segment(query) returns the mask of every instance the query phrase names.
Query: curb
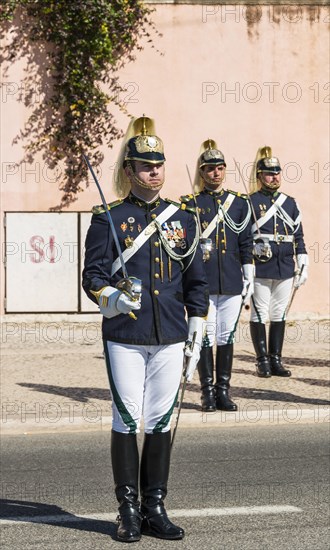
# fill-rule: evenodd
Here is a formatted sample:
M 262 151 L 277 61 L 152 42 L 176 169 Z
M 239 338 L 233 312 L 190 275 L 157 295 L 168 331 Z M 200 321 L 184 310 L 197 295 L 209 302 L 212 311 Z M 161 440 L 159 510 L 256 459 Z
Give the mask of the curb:
M 209 428 L 214 427 L 219 428 L 251 426 L 269 426 L 312 423 L 317 424 L 330 422 L 330 408 L 326 407 L 308 408 L 302 408 L 298 405 L 291 403 L 279 409 L 271 405 L 267 408 L 261 409 L 251 403 L 236 412 L 218 411 L 214 413 L 203 413 L 199 411 L 181 411 L 178 428 Z M 1 422 L 0 427 L 1 435 L 31 435 L 39 433 L 59 433 L 111 431 L 112 415 L 102 415 L 95 418 L 89 418 L 81 416 L 66 417 L 53 420 L 39 419 L 25 421 L 17 420 Z M 177 417 L 174 412 L 171 426 L 174 427 Z

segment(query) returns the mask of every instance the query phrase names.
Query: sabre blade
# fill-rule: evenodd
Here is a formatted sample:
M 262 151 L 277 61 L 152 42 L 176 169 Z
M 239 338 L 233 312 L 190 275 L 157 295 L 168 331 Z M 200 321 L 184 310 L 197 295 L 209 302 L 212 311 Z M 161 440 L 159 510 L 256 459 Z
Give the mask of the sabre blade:
M 296 293 L 299 287 L 295 287 L 292 292 L 290 300 L 285 313 L 285 317 L 287 317 L 288 314 L 294 299 Z M 303 264 L 300 271 L 299 275 L 301 276 L 302 273 L 305 266 L 304 264 Z
M 186 163 L 186 167 L 190 183 L 192 191 L 194 202 L 195 203 L 197 220 L 200 234 L 201 237 L 202 235 L 202 230 L 200 218 L 199 211 L 193 185 L 189 169 L 188 165 Z
M 233 158 L 235 165 L 238 171 L 239 175 L 241 179 L 249 201 L 254 220 L 257 230 L 259 236 L 261 236 L 261 233 L 259 227 L 258 222 L 253 204 L 249 193 L 242 174 L 240 170 L 239 166 L 235 158 Z
M 210 257 L 210 253 L 212 250 L 213 245 L 212 243 L 212 239 L 208 238 L 203 238 L 202 226 L 201 225 L 199 210 L 197 203 L 196 197 L 188 165 L 186 167 L 190 183 L 192 189 L 192 193 L 195 205 L 196 214 L 199 233 L 199 240 L 203 255 L 203 261 L 207 261 Z
M 120 261 L 123 274 L 124 278 L 128 278 L 128 274 L 126 266 L 123 257 L 122 252 L 114 224 L 110 213 L 104 196 L 101 187 L 99 183 L 92 167 L 87 156 L 83 154 L 83 157 L 87 166 L 91 173 L 95 183 L 98 189 L 102 202 L 104 208 L 110 225 L 116 247 Z
M 171 449 L 172 449 L 177 429 L 179 421 L 185 391 L 187 382 L 186 377 L 187 368 L 188 368 L 191 357 L 184 356 L 184 360 L 183 373 L 184 378 L 182 386 L 180 402 L 179 401 L 177 416 L 175 425 L 172 436 L 171 443 Z M 197 331 L 193 332 L 193 336 L 192 340 L 186 343 L 185 349 L 189 347 L 189 348 L 191 352 L 192 353 L 197 335 Z

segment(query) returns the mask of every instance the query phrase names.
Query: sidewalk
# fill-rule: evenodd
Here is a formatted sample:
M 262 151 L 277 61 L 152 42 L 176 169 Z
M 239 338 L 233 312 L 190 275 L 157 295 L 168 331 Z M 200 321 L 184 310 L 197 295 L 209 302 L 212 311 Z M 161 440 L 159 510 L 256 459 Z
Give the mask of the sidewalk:
M 56 316 L 52 316 L 51 320 L 30 322 L 28 316 L 23 320 L 3 320 L 1 330 L 1 434 L 7 435 L 65 431 L 111 430 L 111 401 L 103 354 L 101 337 L 100 316 L 96 315 L 83 322 L 74 322 L 78 318 L 72 315 L 72 321 L 56 321 Z M 309 320 L 288 322 L 283 354 L 285 365 L 292 370 L 292 378 L 280 378 L 260 379 L 255 374 L 254 358 L 249 332 L 247 315 L 244 311 L 237 332 L 237 340 L 235 347 L 231 397 L 237 402 L 239 409 L 237 413 L 218 412 L 206 414 L 201 412 L 199 383 L 197 372 L 192 383 L 187 385 L 181 414 L 179 427 L 190 427 L 199 428 L 215 426 L 231 427 L 245 425 L 275 425 L 279 423 L 329 422 L 329 328 L 329 322 L 324 320 Z

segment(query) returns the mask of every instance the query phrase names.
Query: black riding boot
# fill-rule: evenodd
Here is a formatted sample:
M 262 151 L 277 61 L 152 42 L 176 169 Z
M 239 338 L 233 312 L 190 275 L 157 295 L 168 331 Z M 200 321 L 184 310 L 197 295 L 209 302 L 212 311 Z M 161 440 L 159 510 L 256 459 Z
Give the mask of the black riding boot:
M 216 407 L 218 410 L 233 411 L 237 411 L 237 406 L 229 397 L 228 393 L 230 386 L 230 382 L 232 370 L 233 358 L 233 344 L 227 344 L 222 346 L 217 346 L 216 359 Z
M 202 410 L 205 412 L 213 412 L 216 410 L 214 390 L 213 377 L 214 364 L 213 357 L 213 351 L 212 347 L 201 347 L 200 359 L 197 366 L 200 380 L 202 395 L 201 394 Z
M 142 534 L 168 540 L 182 539 L 184 536 L 184 530 L 173 524 L 169 519 L 166 512 L 163 501 L 167 493 L 167 483 L 169 474 L 171 442 L 171 433 L 170 431 L 163 433 L 145 434 L 141 463 L 140 481 L 141 493 L 141 511 L 143 516 L 142 527 Z
M 256 362 L 257 374 L 260 377 L 270 377 L 272 373 L 271 374 L 271 369 L 269 359 L 267 352 L 266 332 L 266 328 L 265 324 L 258 322 L 250 322 L 250 331 L 252 340 L 256 355 L 257 363 Z
M 281 357 L 285 331 L 285 321 L 273 322 L 273 320 L 270 324 L 269 337 L 269 349 L 271 368 L 271 372 L 273 376 L 290 377 L 291 375 L 291 371 L 284 368 L 282 364 Z
M 139 461 L 136 434 L 123 434 L 112 430 L 111 441 L 111 450 L 112 466 L 115 485 L 115 492 L 119 505 L 119 525 L 117 533 L 118 540 L 124 542 L 130 542 L 139 541 L 141 537 L 141 525 L 142 519 L 138 497 L 138 483 Z

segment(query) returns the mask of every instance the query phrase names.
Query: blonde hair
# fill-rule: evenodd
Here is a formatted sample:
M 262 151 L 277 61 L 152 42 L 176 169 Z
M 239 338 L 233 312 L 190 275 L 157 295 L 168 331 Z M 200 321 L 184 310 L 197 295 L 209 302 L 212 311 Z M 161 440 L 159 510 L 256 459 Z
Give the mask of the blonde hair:
M 251 194 L 257 191 L 261 188 L 261 185 L 259 180 L 257 176 L 257 165 L 259 161 L 260 160 L 272 156 L 272 151 L 271 147 L 267 146 L 263 146 L 258 149 L 253 165 L 251 171 L 249 179 L 249 194 Z
M 218 150 L 217 144 L 214 140 L 208 139 L 201 144 L 197 161 L 196 162 L 195 174 L 193 184 L 193 190 L 194 194 L 200 193 L 204 188 L 205 182 L 201 175 L 200 160 L 203 153 L 209 149 L 213 149 Z
M 131 182 L 125 171 L 124 164 L 126 152 L 126 147 L 129 140 L 134 137 L 146 133 L 149 135 L 155 135 L 155 127 L 154 120 L 144 116 L 137 118 L 132 118 L 129 124 L 121 145 L 113 175 L 113 187 L 116 194 L 119 198 L 123 198 L 127 196 L 131 189 Z

